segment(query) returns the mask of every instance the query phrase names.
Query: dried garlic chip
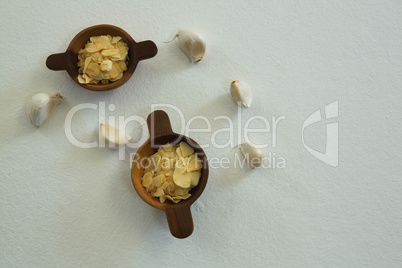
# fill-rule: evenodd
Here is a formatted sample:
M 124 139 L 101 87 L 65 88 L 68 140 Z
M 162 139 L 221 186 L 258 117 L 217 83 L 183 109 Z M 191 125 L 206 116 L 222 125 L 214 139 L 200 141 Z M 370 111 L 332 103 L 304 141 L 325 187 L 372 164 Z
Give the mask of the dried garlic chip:
M 185 173 L 187 169 L 187 162 L 186 158 L 180 157 L 176 162 L 176 166 L 175 164 L 176 169 L 180 170 L 181 173 Z
M 152 184 L 153 180 L 152 179 L 152 174 L 149 176 L 145 176 L 150 173 L 146 173 L 148 174 L 145 174 L 142 180 L 142 185 L 147 188 L 149 188 Z
M 187 143 L 183 142 L 180 143 L 181 154 L 182 152 L 182 157 L 186 157 L 194 153 L 194 149 L 190 147 Z
M 169 187 L 169 182 L 165 181 L 161 186 L 162 189 L 165 190 Z
M 119 73 L 117 76 L 109 80 L 113 82 L 114 81 L 116 81 L 120 79 L 123 75 L 123 73 Z
M 187 173 L 190 174 L 191 187 L 192 185 L 193 187 L 197 185 L 198 185 L 200 177 L 201 177 L 201 172 L 198 171 Z
M 183 188 L 177 188 L 174 192 L 175 195 L 180 196 L 184 195 L 185 194 Z
M 79 83 L 86 84 L 87 83 L 86 80 L 81 76 L 83 75 L 78 75 L 78 78 L 77 76 Z
M 162 174 L 155 176 L 153 179 L 153 185 L 156 187 L 160 187 L 165 180 L 165 178 L 163 174 Z
M 103 48 L 103 46 L 99 44 L 96 45 L 94 44 L 86 48 L 86 51 L 90 53 L 95 53 L 93 52 L 101 51 Z
M 181 150 L 181 149 L 179 146 L 176 150 L 176 152 L 179 157 L 183 157 Z
M 178 203 L 178 201 L 174 200 L 173 197 L 169 196 L 171 195 L 166 195 L 165 197 L 175 203 Z
M 166 152 L 173 152 L 175 151 L 175 147 L 172 145 L 168 143 L 169 144 L 164 145 L 162 148 L 163 151 Z
M 109 39 L 108 36 L 102 35 L 100 38 L 99 42 L 103 45 L 105 49 L 108 49 L 113 48 L 115 47 L 111 44 L 111 40 L 113 39 Z
M 161 163 L 161 169 L 165 171 L 168 171 L 173 169 L 174 165 L 174 160 L 166 157 L 163 157 Z
M 156 190 L 154 195 L 156 196 L 154 197 L 160 197 L 164 195 L 164 192 L 162 188 L 160 187 L 158 187 L 157 190 Z
M 103 71 L 110 71 L 112 68 L 112 61 L 108 60 L 103 60 L 100 65 L 100 69 Z
M 120 68 L 122 71 L 126 71 L 127 70 L 127 66 L 125 62 L 123 61 L 119 61 L 118 63 Z
M 106 49 L 108 50 L 104 50 L 100 53 L 104 56 L 111 56 L 116 54 L 119 53 L 119 49 Z
M 166 199 L 166 197 L 164 194 L 162 197 L 161 195 L 159 199 L 161 203 L 164 203 Z
M 181 200 L 183 199 L 179 196 L 173 196 L 172 198 L 175 203 L 177 203 Z
M 111 79 L 116 78 L 121 72 L 121 70 L 119 66 L 116 62 L 112 62 L 112 67 L 110 71 L 108 73 Z
M 87 57 L 89 58 L 86 58 L 84 64 L 83 73 L 86 73 L 88 68 L 88 66 L 91 62 L 91 57 Z
M 98 60 L 101 54 L 99 53 L 101 52 L 97 52 L 95 53 L 94 53 L 90 56 L 92 57 L 87 57 L 86 60 L 89 59 L 95 62 L 98 62 Z M 85 70 L 84 71 L 85 73 Z
M 173 180 L 176 185 L 183 188 L 187 188 L 191 186 L 191 178 L 189 175 L 189 173 L 182 173 L 180 169 L 176 168 L 173 174 Z
M 149 166 L 151 170 L 156 171 L 160 171 L 161 157 L 160 155 L 156 154 L 155 154 L 148 158 L 149 160 Z
M 103 79 L 103 75 L 98 64 L 93 62 L 90 62 L 86 70 L 86 74 L 87 74 L 92 78 L 96 80 L 101 80 Z
M 182 196 L 180 197 L 183 199 L 188 199 L 191 195 L 192 194 L 188 193 Z
M 172 180 L 170 183 L 169 181 L 169 184 L 167 188 L 168 193 L 169 192 L 173 192 L 175 190 L 176 186 Z
M 202 168 L 202 161 L 195 155 L 191 155 L 190 158 L 190 160 L 187 166 L 187 172 L 189 172 L 199 170 Z M 195 157 L 192 157 L 193 156 Z
M 111 43 L 114 44 L 118 42 L 121 38 L 120 36 L 114 36 L 112 39 Z
M 86 83 L 90 83 L 92 80 L 87 74 L 83 74 L 82 77 L 85 79 Z

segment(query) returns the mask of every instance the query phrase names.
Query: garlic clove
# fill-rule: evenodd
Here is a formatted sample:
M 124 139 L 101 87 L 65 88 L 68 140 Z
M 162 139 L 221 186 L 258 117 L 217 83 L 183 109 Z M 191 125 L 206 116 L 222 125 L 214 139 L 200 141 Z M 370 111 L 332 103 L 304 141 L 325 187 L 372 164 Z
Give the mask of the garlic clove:
M 260 167 L 262 165 L 264 157 L 264 155 L 260 149 L 256 148 L 256 147 L 254 144 L 250 143 L 244 143 L 240 145 L 240 148 L 242 153 L 246 158 L 249 164 L 252 169 Z
M 249 108 L 251 106 L 252 100 L 252 92 L 250 88 L 247 83 L 240 81 L 236 80 L 231 82 L 230 87 L 230 93 L 233 101 L 240 106 L 241 106 L 245 108 Z
M 196 62 L 201 61 L 205 53 L 206 48 L 206 44 L 204 39 L 202 35 L 201 35 L 197 32 L 193 30 L 187 29 L 180 29 L 174 38 L 178 38 L 178 45 L 181 50 L 186 54 L 191 62 Z
M 127 137 L 125 132 L 111 125 L 106 122 L 101 124 L 100 123 L 99 134 L 101 140 L 102 138 L 105 142 L 106 147 L 114 149 L 117 149 L 125 146 L 130 142 L 131 138 Z
M 35 126 L 40 127 L 48 118 L 56 105 L 65 100 L 59 93 L 51 95 L 44 93 L 39 93 L 32 96 L 28 106 L 28 115 L 31 123 Z

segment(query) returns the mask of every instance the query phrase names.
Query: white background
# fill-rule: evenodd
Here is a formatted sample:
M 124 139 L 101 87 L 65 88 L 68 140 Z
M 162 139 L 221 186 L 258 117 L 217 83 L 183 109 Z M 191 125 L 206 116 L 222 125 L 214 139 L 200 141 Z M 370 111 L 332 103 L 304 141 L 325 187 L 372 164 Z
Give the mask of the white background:
M 402 39 L 402 1 L 394 1 L 101 1 L 2 1 L 0 5 L 1 96 L 0 229 L 0 267 L 211 267 L 402 267 L 401 101 Z M 268 118 L 286 116 L 278 125 L 276 149 L 272 145 L 272 133 L 251 134 L 250 138 L 256 143 L 269 143 L 264 153 L 274 152 L 286 160 L 286 169 L 272 168 L 253 170 L 243 168 L 211 169 L 208 184 L 203 194 L 192 208 L 195 230 L 189 238 L 182 240 L 171 237 L 164 213 L 149 206 L 140 199 L 131 184 L 129 155 L 136 149 L 126 149 L 125 160 L 119 160 L 119 152 L 103 148 L 81 149 L 69 143 L 64 131 L 64 121 L 69 110 L 80 103 L 116 104 L 116 110 L 106 115 L 139 116 L 145 118 L 151 112 L 151 104 L 166 103 L 175 105 L 184 112 L 186 121 L 197 114 L 211 119 L 211 133 L 189 134 L 200 143 L 210 142 L 213 131 L 229 126 L 213 117 L 227 115 L 234 119 L 236 132 L 254 114 Z M 64 71 L 54 72 L 45 67 L 47 55 L 64 51 L 73 37 L 84 28 L 101 23 L 113 24 L 126 30 L 137 41 L 154 40 L 160 50 L 155 58 L 141 62 L 131 79 L 122 87 L 109 92 L 91 92 L 77 86 Z M 339 116 L 330 122 L 339 122 L 339 166 L 332 167 L 315 158 L 304 149 L 301 138 L 301 125 L 309 115 L 335 101 L 339 101 Z M 30 125 L 25 112 L 30 97 L 37 92 L 60 93 L 68 100 L 56 108 L 49 120 L 39 129 Z M 175 43 L 163 44 L 180 28 L 196 28 L 207 39 L 207 51 L 201 63 L 191 64 Z M 75 114 L 72 123 L 74 136 L 82 142 L 96 141 L 99 121 L 98 111 L 87 109 Z M 254 99 L 251 108 L 242 111 L 242 124 L 237 123 L 236 107 L 228 95 L 229 83 L 236 78 L 245 81 L 253 88 Z M 306 128 L 305 144 L 321 152 L 325 150 L 326 121 Z M 211 147 L 205 148 L 208 157 L 232 157 L 236 151 L 229 148 L 219 149 Z M 165 109 L 171 117 L 173 129 L 180 132 L 179 115 L 170 109 Z M 142 133 L 138 122 L 128 126 L 139 137 Z M 216 136 L 223 144 L 229 137 L 228 132 Z M 191 127 L 206 127 L 202 121 L 196 121 Z M 255 121 L 251 126 L 262 127 L 262 121 Z

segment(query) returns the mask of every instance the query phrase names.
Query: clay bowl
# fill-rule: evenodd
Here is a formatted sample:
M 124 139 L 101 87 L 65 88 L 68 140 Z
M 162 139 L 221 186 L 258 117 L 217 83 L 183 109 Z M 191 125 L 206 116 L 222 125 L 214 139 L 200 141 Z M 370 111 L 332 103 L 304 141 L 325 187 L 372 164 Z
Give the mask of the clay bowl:
M 147 119 L 148 129 L 150 133 L 150 137 L 138 150 L 133 160 L 131 171 L 131 176 L 134 187 L 140 197 L 147 203 L 152 206 L 165 212 L 170 231 L 173 236 L 177 238 L 185 238 L 191 235 L 194 229 L 192 216 L 190 207 L 201 195 L 206 185 L 209 172 L 207 158 L 201 147 L 193 140 L 185 136 L 173 132 L 171 128 L 170 121 L 168 115 L 163 111 L 158 110 L 150 114 Z M 191 195 L 187 200 L 182 200 L 176 204 L 167 199 L 164 203 L 160 203 L 159 199 L 151 196 L 142 185 L 141 180 L 144 171 L 143 166 L 144 160 L 156 152 L 158 148 L 168 143 L 177 144 L 182 141 L 187 142 L 194 150 L 198 157 L 202 160 L 203 166 L 200 179 L 199 184 L 190 191 Z
M 145 41 L 137 43 L 132 38 L 127 32 L 122 29 L 112 25 L 97 25 L 85 29 L 78 33 L 73 39 L 67 49 L 65 53 L 53 54 L 48 57 L 46 61 L 46 65 L 49 69 L 57 71 L 62 70 L 66 70 L 71 78 L 80 86 L 86 89 L 96 91 L 104 91 L 114 89 L 121 86 L 129 80 L 133 73 L 139 61 L 154 57 L 157 53 L 157 48 L 154 42 L 150 41 Z M 78 51 L 83 48 L 91 36 L 108 35 L 115 36 L 120 36 L 124 42 L 128 44 L 129 49 L 128 53 L 129 59 L 128 66 L 121 79 L 106 85 L 100 84 L 96 85 L 92 84 L 80 84 L 77 77 L 78 75 Z

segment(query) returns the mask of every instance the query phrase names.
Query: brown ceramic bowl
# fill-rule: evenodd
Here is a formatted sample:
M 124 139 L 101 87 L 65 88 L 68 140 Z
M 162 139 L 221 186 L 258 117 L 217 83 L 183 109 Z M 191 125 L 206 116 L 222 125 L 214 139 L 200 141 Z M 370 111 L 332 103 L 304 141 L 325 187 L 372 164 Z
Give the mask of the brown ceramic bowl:
M 66 70 L 71 78 L 80 86 L 89 90 L 98 91 L 104 91 L 114 89 L 121 86 L 129 80 L 133 73 L 139 61 L 154 57 L 157 53 L 157 48 L 154 42 L 150 41 L 145 41 L 137 43 L 132 38 L 127 32 L 122 29 L 112 25 L 96 25 L 83 30 L 74 37 L 67 49 L 65 53 L 54 54 L 49 56 L 46 61 L 46 65 L 49 69 L 57 71 L 62 70 Z M 108 35 L 115 36 L 120 36 L 124 42 L 128 44 L 129 49 L 128 53 L 129 59 L 127 69 L 123 74 L 122 78 L 114 82 L 105 85 L 101 84 L 96 85 L 92 84 L 81 84 L 78 80 L 78 51 L 83 48 L 91 36 Z
M 163 111 L 158 110 L 150 114 L 147 119 L 147 123 L 150 134 L 150 138 L 138 149 L 132 163 L 131 174 L 132 181 L 135 189 L 141 198 L 147 203 L 155 208 L 163 210 L 166 214 L 168 224 L 172 235 L 178 238 L 185 238 L 192 234 L 194 227 L 190 207 L 201 195 L 206 185 L 209 172 L 207 158 L 201 147 L 193 140 L 183 135 L 177 134 L 172 131 L 168 115 Z M 144 171 L 143 164 L 147 158 L 156 152 L 158 148 L 168 143 L 177 144 L 182 141 L 187 142 L 194 150 L 197 155 L 202 161 L 203 166 L 200 179 L 199 184 L 190 191 L 191 195 L 188 199 L 182 200 L 176 204 L 167 199 L 165 203 L 161 203 L 159 199 L 151 196 L 142 185 L 141 179 Z

